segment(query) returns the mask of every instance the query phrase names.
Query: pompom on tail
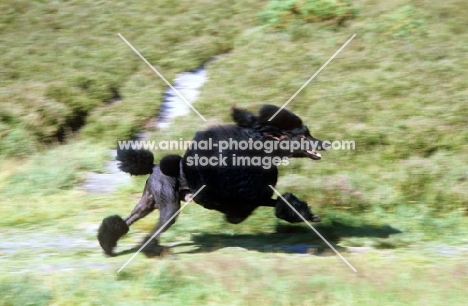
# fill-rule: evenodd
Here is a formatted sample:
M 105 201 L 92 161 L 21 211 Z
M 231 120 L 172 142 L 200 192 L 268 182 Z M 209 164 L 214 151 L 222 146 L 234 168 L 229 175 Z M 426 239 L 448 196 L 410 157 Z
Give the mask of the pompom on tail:
M 119 168 L 121 170 L 132 175 L 142 175 L 151 174 L 153 170 L 154 162 L 154 156 L 152 152 L 148 150 L 122 149 L 117 148 L 117 155 L 116 160 L 120 161 Z

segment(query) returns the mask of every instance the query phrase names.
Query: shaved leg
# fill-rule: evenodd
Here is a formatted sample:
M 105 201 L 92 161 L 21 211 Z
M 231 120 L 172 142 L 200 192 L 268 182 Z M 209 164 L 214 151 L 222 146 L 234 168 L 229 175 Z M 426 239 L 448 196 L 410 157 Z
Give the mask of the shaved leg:
M 159 172 L 159 169 L 155 169 L 155 174 L 153 174 L 148 183 L 148 188 L 152 196 L 151 201 L 154 202 L 153 206 L 159 209 L 160 213 L 158 221 L 150 233 L 146 237 L 142 244 L 147 242 L 150 238 L 151 240 L 143 250 L 143 251 L 147 257 L 161 256 L 166 249 L 158 243 L 159 236 L 173 225 L 176 221 L 177 217 L 177 213 L 181 206 L 180 204 L 180 200 L 185 194 L 178 188 L 180 187 L 177 178 L 167 176 Z M 151 238 L 154 234 L 156 236 Z
M 178 216 L 178 211 L 180 208 L 180 201 L 177 200 L 164 203 L 164 205 L 160 205 L 160 215 L 158 221 L 150 233 L 147 235 L 142 244 L 146 243 L 151 238 L 151 242 L 148 243 L 143 250 L 146 256 L 151 257 L 159 256 L 163 255 L 166 250 L 163 246 L 159 245 L 159 239 L 160 235 L 171 227 L 175 223 Z
M 125 218 L 124 220 L 128 226 L 129 226 L 137 221 L 142 218 L 143 218 L 153 211 L 153 210 L 157 208 L 155 204 L 154 198 L 148 187 L 148 183 L 146 183 L 142 196 L 139 202 L 134 208 L 130 214 L 130 215 Z

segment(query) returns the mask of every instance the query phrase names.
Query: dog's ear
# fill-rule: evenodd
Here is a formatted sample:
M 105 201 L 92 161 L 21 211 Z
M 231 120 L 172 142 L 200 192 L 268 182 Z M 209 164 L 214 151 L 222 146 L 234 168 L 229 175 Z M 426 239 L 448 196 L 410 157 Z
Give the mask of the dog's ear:
M 254 115 L 250 112 L 246 110 L 239 109 L 235 107 L 232 107 L 231 111 L 232 113 L 232 117 L 234 121 L 238 126 L 243 127 L 251 127 L 256 123 L 257 119 L 255 115 Z
M 282 130 L 290 130 L 302 127 L 303 124 L 301 119 L 293 113 L 283 108 L 270 122 L 269 120 L 280 108 L 276 106 L 272 105 L 264 105 L 259 111 L 259 115 L 258 119 L 260 124 L 274 126 Z

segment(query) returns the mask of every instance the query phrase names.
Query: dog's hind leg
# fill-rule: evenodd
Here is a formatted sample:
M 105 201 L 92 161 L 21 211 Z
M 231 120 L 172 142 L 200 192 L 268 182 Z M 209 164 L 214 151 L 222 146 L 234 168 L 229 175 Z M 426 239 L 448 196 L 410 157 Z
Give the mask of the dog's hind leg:
M 176 222 L 177 216 L 176 214 L 180 207 L 180 203 L 169 203 L 167 209 L 160 209 L 160 216 L 158 221 L 148 236 L 144 239 L 143 244 L 152 239 L 145 247 L 142 251 L 147 257 L 152 257 L 161 256 L 167 249 L 159 244 L 159 239 L 160 235 Z
M 104 218 L 99 228 L 97 238 L 103 250 L 106 255 L 113 256 L 113 250 L 117 244 L 117 241 L 128 232 L 131 224 L 144 217 L 156 208 L 154 200 L 147 183 L 143 192 L 143 194 L 139 202 L 135 207 L 129 216 L 124 219 L 117 215 L 114 215 Z
M 156 199 L 156 202 L 159 202 L 159 206 L 160 214 L 158 221 L 152 230 L 147 236 L 144 241 L 143 244 L 151 239 L 151 241 L 147 244 L 143 250 L 143 253 L 148 257 L 161 256 L 167 250 L 163 246 L 159 245 L 159 238 L 161 234 L 167 230 L 175 223 L 178 216 L 178 212 L 180 208 L 180 201 L 177 193 L 173 199 L 164 198 L 160 198 Z
M 158 239 L 161 234 L 168 229 L 171 225 L 175 223 L 180 206 L 180 200 L 181 194 L 185 195 L 180 190 L 180 185 L 177 178 L 165 175 L 157 168 L 155 167 L 154 172 L 148 181 L 147 185 L 151 195 L 152 207 L 158 208 L 160 212 L 159 220 L 145 239 L 143 244 L 152 239 L 145 247 L 142 251 L 149 257 L 160 256 L 165 250 L 165 248 L 158 244 Z
M 130 225 L 143 218 L 156 209 L 160 209 L 160 215 L 159 220 L 151 233 L 145 240 L 146 242 L 155 234 L 154 239 L 144 248 L 143 252 L 148 256 L 160 255 L 164 248 L 158 245 L 158 238 L 161 233 L 169 228 L 174 223 L 177 216 L 174 216 L 178 211 L 180 207 L 180 199 L 181 193 L 178 179 L 174 177 L 164 175 L 160 170 L 158 166 L 154 166 L 152 174 L 147 181 L 141 198 L 130 214 L 124 219 L 116 215 L 105 218 L 102 223 L 98 231 L 98 240 L 105 253 L 109 255 L 113 255 L 112 250 L 116 246 L 119 239 L 128 232 Z
M 134 223 L 140 219 L 143 218 L 157 208 L 153 195 L 149 187 L 148 180 L 145 187 L 145 188 L 138 204 L 134 208 L 130 214 L 124 220 L 129 227 Z

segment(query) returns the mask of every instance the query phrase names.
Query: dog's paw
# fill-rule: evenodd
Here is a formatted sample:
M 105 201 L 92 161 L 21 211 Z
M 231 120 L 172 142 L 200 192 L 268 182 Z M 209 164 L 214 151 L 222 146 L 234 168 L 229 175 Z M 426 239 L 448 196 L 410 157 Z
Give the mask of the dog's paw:
M 286 193 L 282 195 L 282 198 L 278 198 L 277 203 L 275 209 L 275 213 L 276 217 L 284 220 L 290 223 L 294 223 L 303 222 L 303 218 L 306 220 L 313 222 L 320 222 L 321 218 L 313 214 L 306 202 L 300 200 L 295 196 L 291 193 Z M 291 206 L 294 208 L 292 210 Z
M 142 250 L 142 253 L 146 255 L 145 256 L 149 258 L 160 257 L 164 257 L 169 254 L 170 254 L 170 249 L 161 245 L 159 245 L 157 240 L 153 240 L 147 244 Z M 143 246 L 146 241 L 148 240 L 146 238 L 142 244 Z

